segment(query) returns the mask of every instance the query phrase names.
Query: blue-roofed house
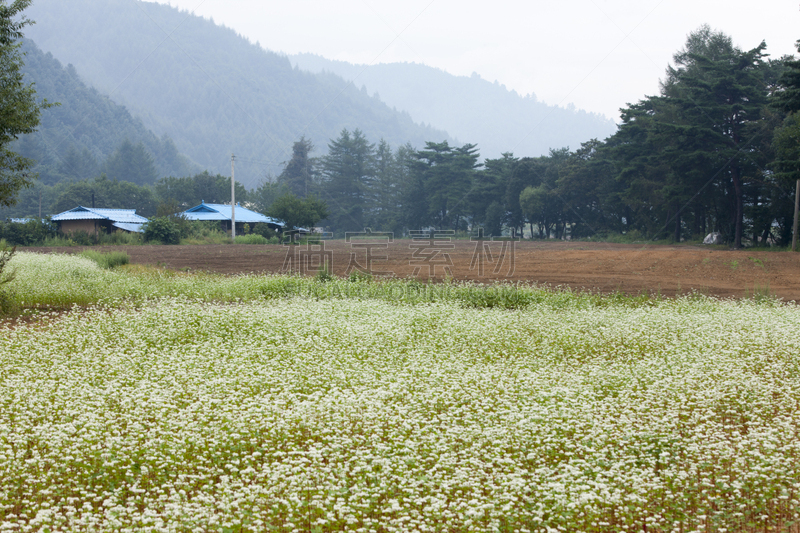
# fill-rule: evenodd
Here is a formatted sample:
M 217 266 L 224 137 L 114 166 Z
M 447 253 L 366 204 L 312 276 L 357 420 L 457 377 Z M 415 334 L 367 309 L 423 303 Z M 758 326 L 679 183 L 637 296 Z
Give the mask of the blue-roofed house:
M 230 234 L 232 215 L 235 215 L 236 227 L 236 234 L 244 234 L 244 225 L 247 224 L 252 227 L 255 223 L 262 223 L 267 224 L 272 230 L 283 230 L 283 224 L 278 220 L 243 207 L 237 203 L 233 214 L 230 204 L 208 204 L 204 202 L 199 205 L 191 208 L 181 213 L 186 219 L 193 221 L 215 221 L 220 222 L 224 230 Z
M 97 234 L 102 231 L 108 233 L 119 230 L 139 233 L 143 232 L 143 224 L 147 223 L 147 218 L 137 215 L 134 209 L 121 209 L 89 208 L 80 206 L 78 207 L 55 215 L 50 219 L 58 225 L 61 232 L 68 233 L 83 231 L 89 234 Z

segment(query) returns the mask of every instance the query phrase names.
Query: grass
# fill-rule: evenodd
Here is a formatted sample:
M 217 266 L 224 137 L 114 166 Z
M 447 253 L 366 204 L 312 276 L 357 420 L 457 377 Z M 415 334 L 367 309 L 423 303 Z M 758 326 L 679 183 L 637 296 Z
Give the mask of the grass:
M 40 309 L 98 305 L 113 306 L 144 303 L 166 297 L 181 297 L 208 302 L 241 302 L 273 300 L 298 297 L 319 300 L 350 299 L 387 301 L 395 305 L 450 303 L 466 308 L 489 309 L 524 309 L 533 306 L 544 306 L 550 309 L 620 307 L 660 307 L 665 299 L 658 293 L 627 294 L 620 291 L 610 294 L 600 294 L 566 288 L 557 288 L 525 283 L 501 283 L 486 285 L 469 282 L 426 283 L 413 279 L 386 279 L 374 280 L 367 276 L 353 275 L 346 278 L 335 277 L 323 269 L 319 276 L 253 275 L 226 276 L 203 272 L 180 273 L 160 268 L 125 265 L 127 257 L 124 252 L 118 257 L 89 250 L 79 256 L 72 255 L 17 253 L 10 265 L 17 270 L 17 276 L 6 288 L 6 296 L 14 309 Z M 751 298 L 779 303 L 773 296 L 755 286 Z M 704 299 L 713 305 L 718 301 L 695 292 L 684 296 L 690 299 Z
M 106 253 L 102 253 L 94 250 L 86 250 L 81 252 L 80 256 L 91 260 L 102 268 L 109 269 L 129 264 L 130 260 L 129 255 L 123 251 L 115 251 Z
M 232 244 L 230 236 L 220 231 L 215 231 L 202 235 L 198 235 L 185 238 L 181 238 L 180 245 L 209 245 Z
M 236 236 L 236 244 L 248 244 L 257 245 L 276 244 L 280 243 L 278 237 L 275 237 L 268 239 L 260 235 L 254 234 L 250 234 L 246 235 Z
M 620 292 L 607 296 L 566 289 L 554 290 L 543 286 L 521 283 L 500 283 L 488 286 L 467 282 L 425 283 L 412 279 L 371 280 L 367 277 L 338 278 L 323 270 L 318 278 L 312 277 L 277 275 L 252 275 L 226 276 L 209 273 L 178 273 L 158 268 L 109 270 L 88 257 L 96 257 L 92 251 L 88 256 L 18 253 L 10 264 L 17 267 L 18 276 L 8 287 L 9 297 L 18 303 L 20 308 L 67 308 L 72 306 L 107 305 L 117 306 L 126 303 L 141 303 L 165 297 L 183 297 L 210 302 L 262 301 L 298 297 L 320 300 L 341 299 L 365 299 L 386 301 L 394 304 L 411 305 L 430 303 L 453 303 L 462 307 L 481 308 L 519 309 L 541 304 L 552 308 L 576 307 L 586 308 L 622 305 L 632 307 L 657 306 L 662 298 L 657 295 L 627 295 Z

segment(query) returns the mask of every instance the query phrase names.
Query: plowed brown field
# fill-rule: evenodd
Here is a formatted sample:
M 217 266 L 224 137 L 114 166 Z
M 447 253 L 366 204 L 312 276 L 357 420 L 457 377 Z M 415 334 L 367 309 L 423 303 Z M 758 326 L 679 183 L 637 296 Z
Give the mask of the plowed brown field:
M 495 242 L 490 245 L 491 256 L 484 254 L 484 273 L 480 273 L 476 242 L 454 241 L 441 247 L 437 256 L 431 247 L 414 250 L 417 245 L 406 239 L 373 250 L 372 271 L 390 272 L 399 277 L 411 276 L 418 267 L 417 277 L 443 279 L 447 274 L 444 267 L 450 260 L 452 277 L 459 280 L 469 279 L 486 283 L 496 280 L 524 281 L 604 292 L 621 291 L 626 293 L 655 292 L 670 296 L 694 290 L 708 295 L 741 297 L 767 291 L 786 300 L 800 300 L 800 253 L 722 250 L 699 246 L 679 246 L 554 242 L 517 242 L 512 256 L 509 249 L 497 273 L 490 260 L 497 264 L 502 244 Z M 278 273 L 285 265 L 289 247 L 278 245 L 235 245 L 167 246 L 150 245 L 146 246 L 104 247 L 102 251 L 125 250 L 133 263 L 155 265 L 177 270 L 203 270 L 228 274 L 247 273 Z M 348 271 L 352 253 L 361 265 L 366 266 L 366 249 L 342 240 L 324 241 L 324 247 L 334 274 L 343 275 Z M 298 254 L 294 268 L 302 264 L 303 254 L 309 254 L 313 265 L 320 264 L 320 249 L 301 245 L 293 248 Z M 79 253 L 83 248 L 33 248 L 28 250 L 44 253 Z M 430 265 L 423 260 L 426 255 L 432 260 Z

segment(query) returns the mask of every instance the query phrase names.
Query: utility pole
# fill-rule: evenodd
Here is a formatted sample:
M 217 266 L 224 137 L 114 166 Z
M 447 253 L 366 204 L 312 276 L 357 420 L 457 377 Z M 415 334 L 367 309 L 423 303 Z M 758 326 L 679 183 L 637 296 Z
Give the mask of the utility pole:
M 231 232 L 232 240 L 235 244 L 235 235 L 236 237 L 235 228 L 235 186 L 234 169 L 235 155 L 232 154 L 231 159 L 231 201 L 232 215 L 231 219 L 232 221 L 232 225 Z
M 795 198 L 794 217 L 793 226 L 792 251 L 796 251 L 797 247 L 798 235 L 798 215 L 800 211 L 800 178 L 796 182 L 796 193 Z
M 41 222 L 42 214 L 42 209 L 41 194 L 41 189 L 40 187 L 38 192 L 39 206 L 39 218 Z

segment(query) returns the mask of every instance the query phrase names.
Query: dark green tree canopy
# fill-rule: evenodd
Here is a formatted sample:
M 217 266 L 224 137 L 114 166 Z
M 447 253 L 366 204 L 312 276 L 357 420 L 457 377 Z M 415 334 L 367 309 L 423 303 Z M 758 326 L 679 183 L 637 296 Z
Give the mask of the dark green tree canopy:
M 771 105 L 776 108 L 787 113 L 792 113 L 800 111 L 800 60 L 792 58 L 788 58 L 783 62 L 785 69 L 778 82 L 779 88 L 773 95 Z M 796 44 L 798 52 L 800 52 L 800 39 Z
M 315 226 L 319 221 L 328 217 L 329 213 L 327 206 L 323 201 L 313 196 L 304 198 L 300 198 L 290 192 L 276 199 L 272 204 L 266 214 L 282 221 L 286 224 L 286 231 L 292 231 L 297 228 L 303 227 L 309 229 Z
M 158 175 L 153 157 L 141 142 L 135 145 L 126 139 L 108 159 L 103 166 L 102 170 L 111 178 L 126 181 L 140 185 L 153 184 L 158 179 Z
M 31 4 L 31 0 L 0 0 L 0 205 L 8 206 L 15 203 L 18 190 L 31 186 L 34 176 L 28 172 L 35 162 L 30 159 L 23 157 L 9 147 L 15 141 L 22 135 L 32 133 L 39 124 L 41 110 L 49 105 L 45 102 L 37 102 L 34 84 L 25 84 L 21 69 L 23 61 L 19 48 L 23 28 L 32 22 L 22 16 L 22 11 Z
M 154 186 L 156 195 L 163 201 L 173 201 L 184 209 L 192 207 L 202 202 L 211 203 L 230 203 L 231 199 L 230 176 L 213 175 L 206 171 L 195 175 L 187 177 L 168 177 L 160 179 Z M 246 202 L 248 198 L 248 192 L 242 184 L 237 181 L 235 192 L 237 202 Z
M 315 161 L 309 156 L 313 149 L 311 141 L 302 136 L 301 139 L 293 144 L 292 157 L 287 163 L 277 180 L 279 185 L 285 185 L 294 194 L 301 197 L 305 197 L 314 192 L 314 184 L 313 180 L 315 173 Z

